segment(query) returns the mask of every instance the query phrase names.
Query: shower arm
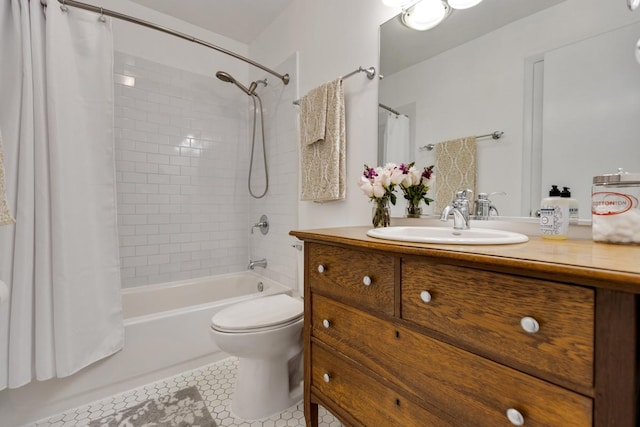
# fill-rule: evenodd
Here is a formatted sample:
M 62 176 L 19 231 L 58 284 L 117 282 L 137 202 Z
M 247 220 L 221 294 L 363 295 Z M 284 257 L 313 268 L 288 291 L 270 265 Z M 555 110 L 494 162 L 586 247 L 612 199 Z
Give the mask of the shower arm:
M 234 52 L 181 32 L 165 27 L 121 13 L 100 7 L 72 0 L 57 0 L 61 4 L 60 8 L 64 12 L 68 11 L 67 6 L 70 6 L 94 12 L 103 16 L 107 16 L 126 21 L 169 34 L 210 48 L 238 59 L 263 70 L 277 77 L 286 85 L 290 82 L 289 74 L 281 74 L 262 65 L 248 58 L 242 56 Z

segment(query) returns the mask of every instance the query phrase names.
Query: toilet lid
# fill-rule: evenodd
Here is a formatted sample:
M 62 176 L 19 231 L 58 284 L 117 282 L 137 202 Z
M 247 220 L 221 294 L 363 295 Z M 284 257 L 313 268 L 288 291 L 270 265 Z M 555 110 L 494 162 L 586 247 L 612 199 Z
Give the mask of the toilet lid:
M 211 325 L 215 330 L 233 332 L 263 329 L 291 323 L 301 318 L 303 314 L 304 307 L 302 301 L 285 294 L 281 294 L 258 298 L 243 302 L 238 303 L 224 309 L 214 315 L 211 320 Z

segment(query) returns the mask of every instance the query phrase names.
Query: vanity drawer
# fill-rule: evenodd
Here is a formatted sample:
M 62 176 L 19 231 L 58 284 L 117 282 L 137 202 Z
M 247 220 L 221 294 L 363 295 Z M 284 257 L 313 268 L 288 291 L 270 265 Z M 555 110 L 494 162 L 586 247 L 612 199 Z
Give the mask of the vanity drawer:
M 312 344 L 312 388 L 318 391 L 356 419 L 365 426 L 376 427 L 380 426 L 417 427 L 441 427 L 453 425 L 440 419 L 404 396 L 386 387 L 383 383 L 364 373 L 360 367 L 329 351 L 320 346 Z
M 312 333 L 316 338 L 382 378 L 394 383 L 409 394 L 429 403 L 433 413 L 442 419 L 454 420 L 456 425 L 483 427 L 508 426 L 507 411 L 511 409 L 521 412 L 526 426 L 591 426 L 593 405 L 591 399 L 442 342 L 397 324 L 392 323 L 319 295 L 313 295 Z M 326 394 L 330 393 L 318 383 L 326 372 L 332 373 L 329 363 L 336 359 L 335 354 L 322 363 L 322 368 L 316 368 L 319 363 L 317 353 L 312 349 L 313 382 Z M 342 385 L 344 396 L 338 395 L 332 399 L 346 399 L 354 391 Z M 365 390 L 374 390 L 371 385 L 365 385 Z M 325 318 L 330 323 L 323 325 Z
M 335 246 L 307 243 L 304 250 L 308 251 L 308 284 L 311 289 L 355 305 L 392 315 L 394 314 L 394 258 L 380 253 L 348 249 Z
M 446 335 L 469 348 L 491 356 L 495 359 L 548 378 L 558 378 L 587 387 L 593 387 L 594 329 L 594 291 L 590 289 L 523 277 L 485 271 L 415 259 L 403 259 L 402 270 L 402 318 Z

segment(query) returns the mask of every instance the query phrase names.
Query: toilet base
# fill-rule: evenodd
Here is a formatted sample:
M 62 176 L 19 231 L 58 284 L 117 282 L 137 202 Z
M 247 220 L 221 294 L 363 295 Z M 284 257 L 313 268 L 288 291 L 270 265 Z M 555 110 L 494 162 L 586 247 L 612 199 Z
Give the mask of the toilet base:
M 246 420 L 253 420 L 262 419 L 281 412 L 302 400 L 303 387 L 301 383 L 290 390 L 288 360 L 282 357 L 261 359 L 239 358 L 239 364 L 234 395 L 232 399 L 231 410 L 232 414 L 238 418 Z

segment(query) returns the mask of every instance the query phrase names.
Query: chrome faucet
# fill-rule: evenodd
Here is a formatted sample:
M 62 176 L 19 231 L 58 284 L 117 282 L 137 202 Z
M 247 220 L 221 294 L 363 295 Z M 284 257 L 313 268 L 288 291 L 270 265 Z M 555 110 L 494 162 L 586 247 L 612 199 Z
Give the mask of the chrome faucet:
M 266 268 L 267 266 L 267 260 L 263 258 L 263 259 L 254 260 L 250 260 L 248 265 L 248 269 L 253 270 L 254 270 L 255 267 L 259 267 Z
M 269 229 L 269 223 L 268 218 L 265 214 L 261 215 L 260 220 L 259 222 L 254 224 L 251 228 L 251 234 L 255 233 L 254 232 L 253 229 L 255 228 L 259 228 L 262 234 L 265 235 L 268 233 Z
M 454 217 L 454 229 L 458 230 L 470 228 L 470 202 L 468 197 L 473 191 L 469 189 L 465 190 L 459 191 L 455 193 L 455 199 L 442 210 L 440 221 L 446 222 L 450 214 L 452 213 Z

